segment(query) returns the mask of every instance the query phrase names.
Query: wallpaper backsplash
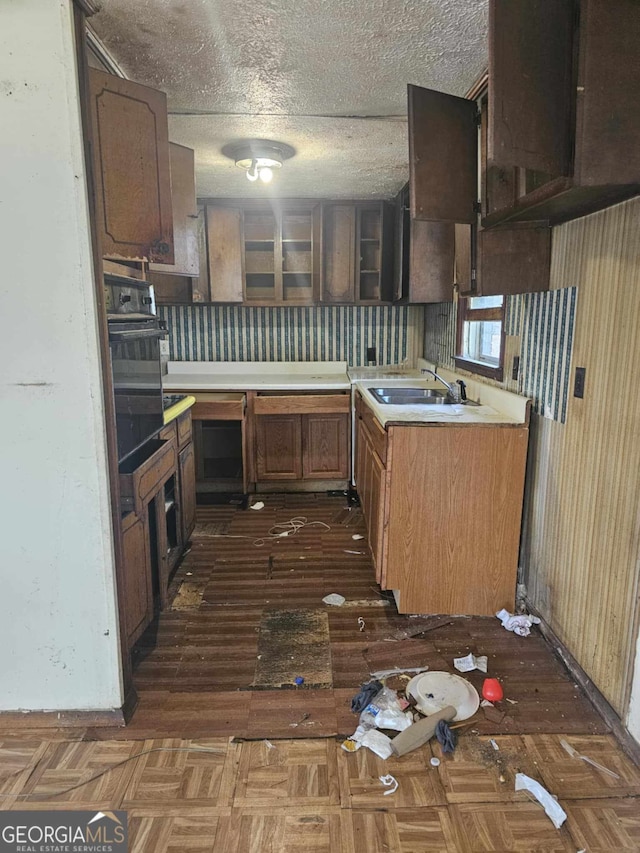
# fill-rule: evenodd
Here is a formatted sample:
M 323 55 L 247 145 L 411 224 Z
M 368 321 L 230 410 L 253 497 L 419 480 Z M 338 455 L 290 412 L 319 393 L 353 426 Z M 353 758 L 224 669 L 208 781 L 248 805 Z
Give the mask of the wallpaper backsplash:
M 168 323 L 171 360 L 254 361 L 285 361 L 346 360 L 351 366 L 367 365 L 366 349 L 375 346 L 378 364 L 398 364 L 406 359 L 412 364 L 422 353 L 424 330 L 424 312 L 422 307 L 410 306 L 261 307 L 192 305 L 188 306 L 159 306 L 159 316 Z
M 554 420 L 565 423 L 570 382 L 570 372 L 577 293 L 577 286 L 541 292 L 505 297 L 505 362 L 503 387 L 532 398 L 535 411 Z M 425 313 L 425 359 L 455 369 L 453 358 L 456 339 L 456 306 L 453 302 L 427 306 Z M 518 378 L 514 381 L 511 376 L 514 355 L 520 357 Z

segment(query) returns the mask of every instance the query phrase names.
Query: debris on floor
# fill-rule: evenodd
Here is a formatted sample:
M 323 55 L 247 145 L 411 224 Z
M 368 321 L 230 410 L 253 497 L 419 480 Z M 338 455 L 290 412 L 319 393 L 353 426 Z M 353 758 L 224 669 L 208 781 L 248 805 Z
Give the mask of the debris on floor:
M 397 791 L 399 784 L 395 777 L 390 774 L 378 777 L 380 781 L 384 786 L 389 788 L 389 790 L 384 791 L 383 795 L 386 796 L 393 794 Z
M 251 507 L 248 507 L 253 510 L 261 510 L 263 509 L 265 505 L 263 501 L 259 501 L 249 506 Z
M 516 615 L 509 613 L 505 608 L 496 613 L 496 617 L 501 621 L 502 625 L 505 629 L 518 635 L 524 637 L 529 636 L 532 625 L 540 623 L 540 618 L 526 614 Z
M 411 638 L 444 626 L 452 623 L 451 617 L 445 616 L 433 616 L 413 625 L 408 626 L 397 631 L 391 635 L 391 639 L 396 640 L 402 640 Z
M 504 695 L 502 687 L 497 678 L 486 678 L 483 683 L 482 690 L 482 695 L 484 699 L 492 703 L 498 702 L 502 700 Z
M 380 670 L 370 673 L 373 678 L 378 679 L 384 679 L 396 676 L 407 676 L 407 680 L 409 680 L 408 674 L 417 674 L 428 671 L 429 667 L 426 666 L 422 667 L 400 667 L 384 670 Z
M 447 663 L 444 658 L 436 658 L 432 644 L 425 640 L 419 639 L 406 639 L 397 641 L 381 641 L 370 646 L 362 652 L 370 673 L 389 670 L 397 670 L 401 672 L 407 672 L 413 669 L 417 671 L 425 671 L 431 667 L 425 665 L 427 658 L 431 661 L 436 661 L 443 666 Z
M 361 745 L 366 747 L 383 759 L 389 758 L 393 753 L 392 745 L 391 739 L 382 732 L 376 729 L 369 729 L 364 732 L 360 739 Z
M 365 629 L 365 621 L 363 617 L 358 617 L 357 621 L 358 627 L 360 632 L 363 632 Z
M 452 721 L 457 711 L 454 706 L 447 706 L 437 712 L 421 719 L 395 737 L 392 742 L 394 754 L 399 757 L 404 755 L 424 745 L 435 735 L 438 724 L 442 721 Z
M 382 692 L 383 686 L 380 681 L 374 680 L 362 685 L 359 692 L 353 698 L 351 704 L 351 709 L 353 713 L 359 713 L 363 711 L 375 696 Z
M 469 672 L 474 670 L 478 670 L 487 673 L 488 659 L 486 655 L 475 656 L 473 653 L 470 653 L 464 657 L 454 658 L 453 662 L 455 669 L 461 672 Z
M 566 813 L 555 798 L 538 782 L 525 774 L 521 773 L 517 773 L 515 779 L 515 791 L 525 790 L 530 793 L 543 807 L 548 817 L 550 818 L 556 829 L 560 829 L 567 817 Z
M 432 714 L 447 706 L 453 706 L 456 710 L 455 723 L 471 718 L 479 708 L 480 698 L 476 689 L 470 682 L 460 676 L 445 671 L 430 671 L 414 677 L 407 685 L 406 694 L 415 700 L 416 706 L 421 713 L 428 715 Z
M 605 767 L 589 757 L 580 753 L 564 739 L 560 738 L 560 744 L 571 757 L 579 759 L 589 764 L 609 776 L 616 779 L 620 779 L 619 775 Z
M 441 719 L 436 725 L 435 734 L 437 741 L 441 744 L 444 754 L 454 752 L 457 744 L 457 735 L 450 727 L 445 719 Z
M 335 593 L 331 593 L 326 596 L 322 599 L 323 603 L 334 606 L 342 606 L 346 601 L 345 597 L 339 594 Z
M 362 711 L 360 717 L 360 724 L 368 728 L 376 728 L 401 732 L 413 725 L 413 719 L 411 713 L 404 712 L 408 705 L 406 701 L 401 705 L 397 693 L 389 688 L 385 687 L 378 692 Z

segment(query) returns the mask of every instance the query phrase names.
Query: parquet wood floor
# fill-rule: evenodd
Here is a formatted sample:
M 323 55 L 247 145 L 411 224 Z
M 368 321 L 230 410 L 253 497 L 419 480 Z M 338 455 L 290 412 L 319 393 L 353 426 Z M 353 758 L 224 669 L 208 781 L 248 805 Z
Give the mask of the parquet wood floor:
M 450 670 L 452 658 L 472 651 L 489 656 L 489 673 L 499 676 L 512 703 L 503 702 L 504 718 L 496 723 L 479 715 L 461 734 L 456 752 L 445 756 L 436 741 L 400 759 L 381 760 L 365 749 L 347 755 L 335 734 L 351 734 L 358 720 L 350 711 L 351 697 L 368 674 L 367 659 L 393 658 L 407 648 L 391 638 L 419 622 L 400 615 L 376 587 L 368 554 L 346 555 L 346 550 L 367 550 L 351 535 L 364 533 L 360 514 L 346 511 L 342 498 L 291 495 L 266 497 L 263 512 L 211 507 L 198 510 L 200 529 L 207 533 L 222 529 L 249 539 L 229 539 L 197 534 L 173 584 L 175 602 L 145 634 L 136 652 L 135 679 L 141 703 L 126 729 L 26 729 L 0 732 L 0 809 L 127 809 L 132 853 L 470 853 L 640 851 L 640 771 L 627 757 L 539 633 L 525 639 L 506 633 L 494 619 L 453 619 L 418 638 L 427 665 Z M 266 608 L 317 608 L 327 592 L 340 592 L 348 599 L 344 607 L 328 610 L 333 687 L 325 689 L 250 690 L 255 671 L 259 624 Z M 516 772 L 533 776 L 558 797 L 569 818 L 557 831 L 539 806 L 513 787 Z M 257 548 L 252 542 L 272 525 L 300 514 L 331 525 L 330 532 L 313 527 Z M 566 753 L 559 741 L 563 736 L 578 750 L 619 774 L 616 780 Z M 390 773 L 399 781 L 397 793 L 387 796 L 378 776 Z M 470 680 L 480 688 L 483 676 L 471 672 Z

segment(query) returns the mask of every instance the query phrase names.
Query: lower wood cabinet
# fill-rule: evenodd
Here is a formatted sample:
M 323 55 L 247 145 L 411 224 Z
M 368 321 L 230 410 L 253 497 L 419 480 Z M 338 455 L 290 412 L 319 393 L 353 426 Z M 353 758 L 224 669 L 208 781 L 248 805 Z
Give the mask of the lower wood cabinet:
M 394 590 L 400 613 L 491 615 L 503 607 L 514 607 L 529 425 L 392 425 L 386 430 L 388 447 L 382 445 L 366 424 L 372 412 L 359 398 L 356 404 L 357 421 L 356 480 L 379 584 L 385 589 Z M 388 453 L 386 466 L 380 454 Z
M 195 464 L 194 444 L 190 442 L 179 454 L 179 472 L 181 503 L 181 523 L 182 541 L 186 544 L 195 526 L 196 517 Z
M 124 589 L 120 591 L 125 614 L 125 622 L 128 646 L 133 645 L 146 628 L 153 616 L 153 594 L 151 570 L 149 533 L 146 518 L 141 518 L 131 511 L 122 521 L 122 548 L 124 564 Z
M 355 471 L 356 483 L 367 528 L 370 547 L 376 571 L 376 579 L 381 584 L 383 577 L 383 568 L 382 555 L 386 486 L 386 468 L 377 453 L 370 433 L 363 419 L 359 417 L 357 421 L 356 441 L 357 445 L 357 453 Z
M 347 412 L 336 413 L 255 415 L 256 481 L 303 480 L 346 480 L 349 475 L 349 430 L 350 418 Z
M 302 415 L 303 479 L 341 479 L 348 476 L 349 468 L 349 414 Z
M 153 619 L 154 604 L 161 609 L 166 606 L 169 582 L 195 524 L 195 467 L 191 425 L 191 412 L 187 411 L 165 426 L 155 438 L 150 440 L 120 466 L 120 486 L 124 511 L 132 509 L 123 518 L 121 531 L 124 566 L 123 585 L 118 591 L 124 613 L 128 648 L 133 645 Z
M 302 462 L 301 415 L 266 415 L 257 417 L 256 428 L 256 471 L 258 480 L 301 480 L 303 471 Z

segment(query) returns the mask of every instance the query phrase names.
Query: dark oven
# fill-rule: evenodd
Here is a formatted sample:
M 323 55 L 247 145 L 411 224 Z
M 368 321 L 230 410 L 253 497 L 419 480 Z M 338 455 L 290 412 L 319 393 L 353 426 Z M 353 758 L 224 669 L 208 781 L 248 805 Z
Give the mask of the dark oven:
M 124 277 L 105 275 L 106 300 L 116 417 L 118 457 L 121 462 L 163 427 L 162 377 L 160 353 L 160 340 L 166 336 L 166 330 L 156 316 L 152 287 L 144 282 L 136 282 Z

